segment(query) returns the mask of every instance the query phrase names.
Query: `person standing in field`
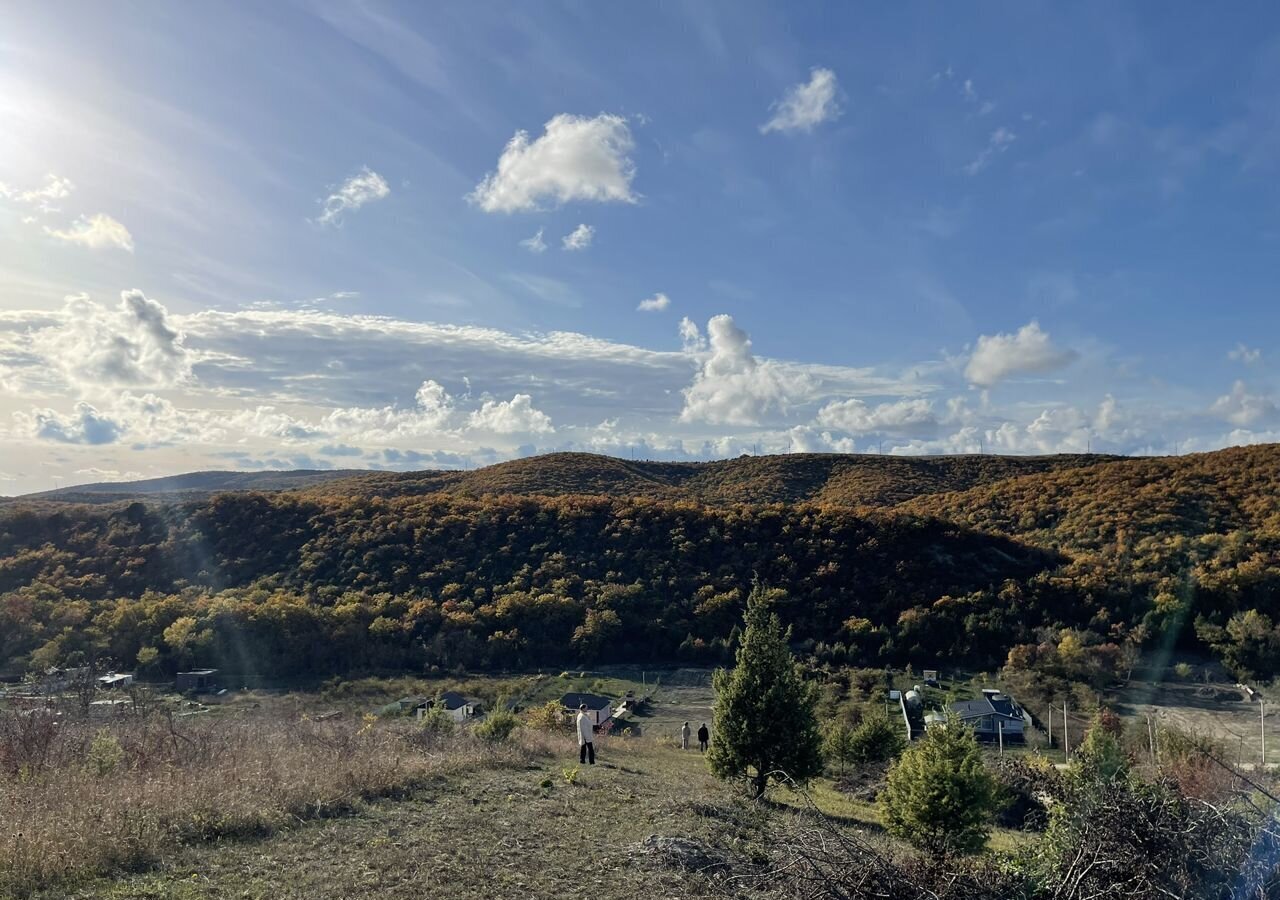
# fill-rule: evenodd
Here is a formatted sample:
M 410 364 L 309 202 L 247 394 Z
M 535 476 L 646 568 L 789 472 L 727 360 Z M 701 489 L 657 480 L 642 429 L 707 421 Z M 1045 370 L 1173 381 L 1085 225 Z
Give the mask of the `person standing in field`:
M 689 722 L 686 721 L 682 726 L 680 731 L 681 739 L 681 746 L 682 750 L 688 750 L 691 733 Z
M 709 732 L 705 723 L 702 723 L 697 733 L 700 752 L 704 753 L 708 750 L 709 744 Z
M 584 702 L 579 708 L 579 712 L 576 718 L 576 726 L 580 750 L 580 763 L 595 765 L 594 736 L 594 728 L 592 720 L 587 711 L 587 707 Z

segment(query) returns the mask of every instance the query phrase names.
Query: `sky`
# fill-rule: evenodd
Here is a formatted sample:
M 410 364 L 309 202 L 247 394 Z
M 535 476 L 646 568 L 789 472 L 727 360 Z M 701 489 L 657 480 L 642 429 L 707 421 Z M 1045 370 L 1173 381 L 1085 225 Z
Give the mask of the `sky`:
M 1280 439 L 1277 398 L 1280 244 L 1280 8 L 1249 2 L 1225 17 L 1210 5 L 994 4 L 533 3 L 291 2 L 8 4 L 0 34 L 0 494 L 207 469 L 472 467 L 535 453 L 576 449 L 633 458 L 695 460 L 764 452 L 1181 454 Z

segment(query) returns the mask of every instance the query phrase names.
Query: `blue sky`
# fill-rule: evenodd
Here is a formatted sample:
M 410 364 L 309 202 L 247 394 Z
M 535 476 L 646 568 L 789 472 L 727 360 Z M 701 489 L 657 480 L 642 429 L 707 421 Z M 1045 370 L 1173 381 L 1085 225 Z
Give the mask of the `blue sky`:
M 1208 6 L 1124 7 L 1117 4 L 900 5 L 255 3 L 84 3 L 9 9 L 0 52 L 0 493 L 201 468 L 472 465 L 558 448 L 677 459 L 798 450 L 917 453 L 1179 452 L 1276 439 L 1274 288 L 1280 259 L 1280 13 L 1259 3 L 1223 17 Z

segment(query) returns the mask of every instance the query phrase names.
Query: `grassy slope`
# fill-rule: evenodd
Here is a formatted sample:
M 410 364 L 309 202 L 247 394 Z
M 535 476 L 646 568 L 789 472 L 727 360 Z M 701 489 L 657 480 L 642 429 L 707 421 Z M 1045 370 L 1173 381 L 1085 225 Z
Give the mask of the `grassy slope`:
M 101 879 L 61 898 L 145 898 L 279 900 L 286 898 L 509 898 L 590 896 L 599 900 L 645 896 L 702 896 L 698 880 L 655 865 L 632 862 L 632 846 L 651 834 L 694 837 L 720 845 L 732 842 L 732 827 L 716 814 L 734 815 L 728 790 L 709 776 L 697 752 L 684 753 L 646 741 L 605 740 L 598 766 L 582 768 L 571 785 L 564 774 L 577 768 L 576 748 L 568 737 L 557 740 L 558 755 L 520 771 L 485 770 L 448 777 L 408 800 L 373 803 L 355 816 L 307 825 L 263 841 L 230 841 L 181 849 L 153 873 L 114 880 Z
M 749 826 L 753 814 L 732 788 L 711 778 L 700 755 L 650 740 L 604 739 L 598 766 L 579 768 L 571 739 L 559 738 L 557 755 L 519 771 L 485 769 L 444 778 L 407 800 L 372 803 L 355 816 L 316 822 L 262 841 L 230 841 L 181 849 L 154 872 L 115 880 L 102 879 L 57 897 L 97 900 L 132 898 L 283 900 L 291 898 L 416 898 L 434 896 L 474 900 L 495 898 L 566 897 L 618 898 L 723 896 L 708 880 L 664 867 L 636 854 L 635 846 L 649 835 L 688 837 L 734 852 L 750 855 L 760 835 Z M 883 831 L 876 806 L 840 795 L 825 778 L 811 785 L 810 799 L 836 823 L 875 836 Z M 1026 839 L 1021 833 L 997 829 L 992 836 L 991 847 L 1011 851 Z M 780 788 L 773 795 L 778 811 L 804 806 L 804 798 Z M 571 784 L 565 776 L 578 770 Z

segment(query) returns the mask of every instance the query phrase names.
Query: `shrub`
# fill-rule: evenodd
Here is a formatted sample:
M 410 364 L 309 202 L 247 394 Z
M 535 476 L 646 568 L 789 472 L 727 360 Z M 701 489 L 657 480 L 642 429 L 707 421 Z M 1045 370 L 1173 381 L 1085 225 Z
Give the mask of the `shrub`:
M 124 759 L 124 751 L 118 739 L 111 733 L 104 729 L 98 731 L 91 742 L 87 756 L 87 767 L 90 772 L 99 777 L 104 777 L 113 773 L 119 768 Z
M 506 741 L 515 729 L 521 726 L 520 719 L 512 712 L 505 710 L 499 710 L 491 714 L 473 730 L 477 738 L 492 743 L 498 743 Z
M 565 726 L 562 708 L 558 701 L 552 700 L 543 705 L 529 709 L 525 714 L 525 724 L 532 728 L 548 731 L 560 730 Z
M 453 734 L 457 727 L 455 722 L 441 705 L 437 704 L 426 711 L 419 721 L 419 730 L 422 737 L 430 741 L 437 742 L 444 740 Z
M 879 709 L 872 709 L 850 735 L 849 760 L 857 765 L 885 762 L 895 758 L 903 752 L 906 742 L 901 727 Z

